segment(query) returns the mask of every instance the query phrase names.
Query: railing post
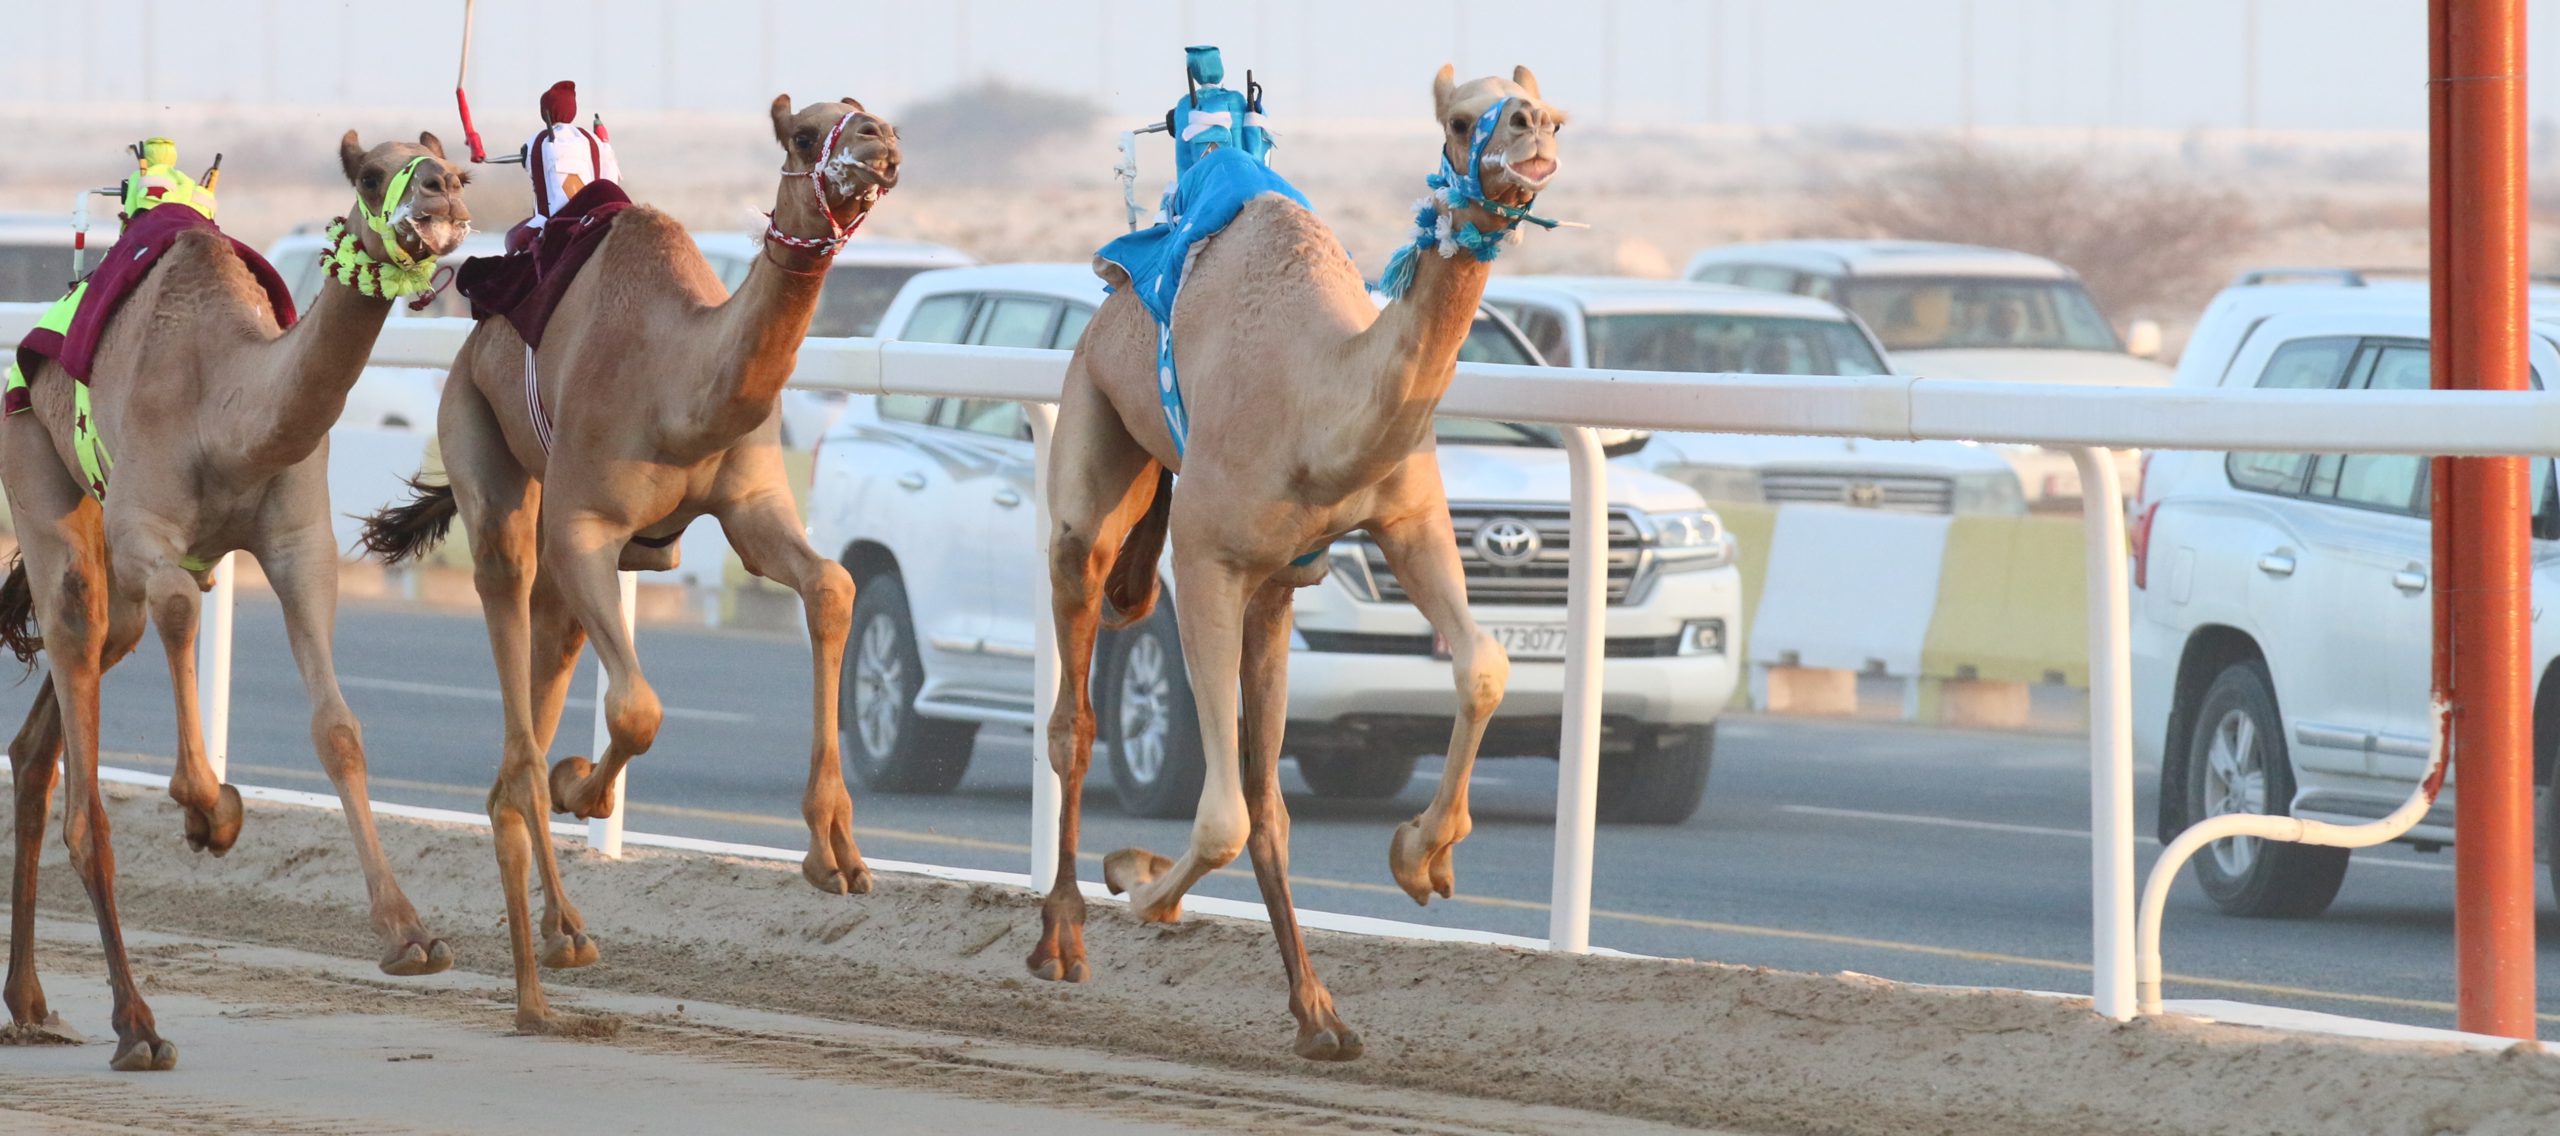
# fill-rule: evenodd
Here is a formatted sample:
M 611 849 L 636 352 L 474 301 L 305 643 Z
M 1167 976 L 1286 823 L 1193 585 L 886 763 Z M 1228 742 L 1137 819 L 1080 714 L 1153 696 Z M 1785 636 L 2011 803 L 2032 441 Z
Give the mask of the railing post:
M 1567 595 L 1564 676 L 1549 939 L 1550 950 L 1588 952 L 1598 784 L 1601 672 L 1604 650 L 1608 536 L 1606 455 L 1591 428 L 1567 425 L 1560 430 L 1570 465 L 1570 557 Z
M 2091 770 L 2093 957 L 2093 1003 L 2097 1014 L 2115 1020 L 2129 1020 L 2135 1012 L 2135 840 L 2127 578 L 2123 499 L 2117 470 L 2109 450 L 2083 446 L 2071 450 L 2081 480 L 2084 515 L 2089 652 L 2089 738 Z
M 1033 435 L 1034 455 L 1035 546 L 1041 568 L 1034 623 L 1034 703 L 1031 776 L 1032 790 L 1029 875 L 1033 892 L 1047 892 L 1057 873 L 1062 800 L 1060 779 L 1048 762 L 1049 719 L 1054 707 L 1060 661 L 1056 642 L 1051 590 L 1046 585 L 1051 518 L 1050 507 L 1049 460 L 1057 408 L 1047 403 L 1027 402 L 1022 404 Z
M 622 855 L 628 775 L 627 768 L 624 776 L 616 778 L 611 789 L 610 815 L 590 820 L 586 840 L 591 849 L 609 858 L 618 858 Z M 610 680 L 599 651 L 597 659 L 597 675 L 591 753 L 600 764 L 610 744 L 607 710 Z M 617 571 L 619 597 L 618 612 L 627 638 L 636 645 L 636 572 Z
M 202 731 L 208 763 L 216 780 L 227 782 L 227 763 L 230 719 L 234 621 L 236 594 L 236 553 L 225 554 L 215 565 L 211 574 L 212 584 L 198 635 L 198 693 Z

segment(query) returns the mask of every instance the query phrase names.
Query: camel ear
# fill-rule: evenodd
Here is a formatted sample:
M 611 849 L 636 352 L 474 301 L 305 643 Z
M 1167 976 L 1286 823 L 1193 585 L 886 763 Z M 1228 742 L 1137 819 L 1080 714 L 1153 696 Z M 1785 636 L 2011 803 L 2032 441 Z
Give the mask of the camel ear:
M 1455 89 L 1454 74 L 1454 65 L 1445 63 L 1434 76 L 1433 89 L 1435 108 L 1435 117 L 1448 109 L 1450 101 Z
M 432 132 L 422 132 L 418 139 L 419 145 L 439 159 L 445 159 L 446 153 L 440 141 Z
M 791 121 L 794 113 L 790 96 L 786 93 L 777 96 L 772 102 L 770 110 L 776 140 L 788 151 L 790 147 Z
M 849 96 L 841 97 L 838 101 L 852 107 L 856 112 L 867 113 L 867 109 L 859 100 Z
M 1538 82 L 1533 72 L 1524 65 L 1516 65 L 1512 74 L 1513 82 L 1523 89 L 1533 98 L 1542 98 Z
M 342 136 L 340 154 L 343 173 L 352 185 L 358 181 L 365 151 L 359 140 L 357 132 L 351 129 Z

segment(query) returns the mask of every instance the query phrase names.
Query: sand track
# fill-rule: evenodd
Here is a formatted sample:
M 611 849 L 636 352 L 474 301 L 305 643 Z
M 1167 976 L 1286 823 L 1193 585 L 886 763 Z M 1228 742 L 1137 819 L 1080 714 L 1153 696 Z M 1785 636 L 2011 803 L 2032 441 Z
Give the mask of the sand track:
M 1038 926 L 1033 898 L 1010 889 L 889 875 L 866 897 L 827 897 L 805 886 L 792 866 L 644 850 L 619 863 L 565 853 L 567 887 L 605 947 L 600 966 L 555 979 L 555 991 L 588 1008 L 624 1013 L 634 1024 L 606 1049 L 697 1060 L 741 1061 L 802 1078 L 859 1074 L 893 1086 L 1229 1130 L 1562 1131 L 1594 1128 L 1595 1116 L 1774 1133 L 2530 1133 L 2560 1130 L 2560 1060 L 2539 1053 L 2302 1037 L 2189 1021 L 2101 1022 L 2080 1003 L 2022 995 L 1913 989 L 1873 980 L 1680 962 L 1594 958 L 1318 934 L 1310 949 L 1370 1051 L 1349 1066 L 1313 1067 L 1292 1058 L 1278 962 L 1263 926 L 1197 917 L 1178 928 L 1140 926 L 1115 905 L 1096 905 L 1088 932 L 1095 981 L 1075 989 L 1034 982 L 1020 968 Z M 162 992 L 347 1011 L 396 1012 L 479 1037 L 505 1029 L 505 946 L 486 835 L 465 827 L 385 820 L 384 841 L 414 900 L 462 955 L 456 974 L 418 982 L 372 976 L 360 880 L 336 815 L 254 802 L 241 846 L 221 861 L 184 852 L 175 806 L 137 789 L 110 785 L 127 926 L 160 933 L 141 951 Z M 43 972 L 58 1007 L 97 987 L 95 953 L 48 936 Z M 44 910 L 76 926 L 88 911 L 55 841 L 47 848 Z M 192 938 L 303 952 L 258 962 L 255 949 L 201 950 Z M 665 1012 L 673 1001 L 717 1004 L 726 1019 Z M 103 1004 L 96 1012 L 71 1026 L 103 1033 Z M 768 1030 L 748 1022 L 759 1012 L 792 1019 Z M 1 1071 L 33 1050 L 0 1050 Z M 190 1069 L 222 1056 L 189 1048 Z M 103 1071 L 103 1047 L 76 1051 Z M 502 1039 L 528 1049 L 566 1042 Z

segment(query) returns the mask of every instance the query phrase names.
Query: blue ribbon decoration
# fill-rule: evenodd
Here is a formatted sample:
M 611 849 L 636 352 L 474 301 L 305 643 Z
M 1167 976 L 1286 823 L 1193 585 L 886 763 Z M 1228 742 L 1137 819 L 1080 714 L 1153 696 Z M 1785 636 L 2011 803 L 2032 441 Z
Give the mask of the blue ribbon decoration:
M 1401 298 L 1413 285 L 1420 252 L 1436 249 L 1444 259 L 1464 248 L 1480 262 L 1495 261 L 1502 245 L 1523 221 L 1552 231 L 1560 222 L 1531 214 L 1530 205 L 1512 206 L 1487 199 L 1482 188 L 1482 160 L 1502 115 L 1513 98 L 1504 97 L 1483 113 L 1473 127 L 1465 173 L 1452 169 L 1444 146 L 1438 169 L 1425 178 L 1432 192 L 1417 204 L 1415 240 L 1395 251 L 1382 275 L 1378 290 L 1390 299 Z M 1504 218 L 1506 223 L 1491 232 L 1479 229 L 1472 221 L 1457 222 L 1454 211 L 1471 205 Z

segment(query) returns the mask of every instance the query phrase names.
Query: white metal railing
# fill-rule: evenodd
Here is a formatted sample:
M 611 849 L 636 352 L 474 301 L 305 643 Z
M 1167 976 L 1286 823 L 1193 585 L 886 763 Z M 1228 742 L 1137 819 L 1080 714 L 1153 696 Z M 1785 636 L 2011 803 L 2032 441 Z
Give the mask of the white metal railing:
M 1574 525 L 1600 525 L 1607 481 L 1591 427 L 2035 444 L 2072 451 L 2083 481 L 2089 610 L 2094 1007 L 2107 1018 L 2128 1019 L 2136 1012 L 2134 804 L 2123 500 L 2108 447 L 2483 456 L 2560 453 L 2560 395 L 2520 392 L 2198 390 L 2062 386 L 1912 378 L 1712 375 L 1462 363 L 1439 409 L 1450 416 L 1558 424 L 1571 457 Z M 1056 351 L 851 340 L 810 340 L 801 351 L 793 386 L 866 395 L 923 394 L 1018 400 L 1031 410 L 1044 534 L 1047 451 L 1067 355 Z M 1562 729 L 1550 947 L 1588 950 L 1602 625 L 1597 603 L 1606 543 L 1594 537 L 1573 542 L 1567 610 L 1566 715 Z M 1044 617 L 1039 627 L 1031 882 L 1038 889 L 1054 876 L 1058 785 L 1046 767 L 1045 727 L 1054 691 L 1055 649 Z M 376 365 L 444 367 L 470 327 L 461 319 L 398 319 L 387 325 L 372 355 Z M 217 610 L 206 623 L 204 651 L 217 665 L 225 660 L 228 612 Z M 228 694 L 207 666 L 206 729 L 228 721 Z M 21 334 L 36 318 L 33 305 L 0 305 L 0 337 Z M 604 849 L 618 841 L 619 827 L 599 825 L 589 837 Z M 226 741 L 209 735 L 208 746 L 219 755 Z

